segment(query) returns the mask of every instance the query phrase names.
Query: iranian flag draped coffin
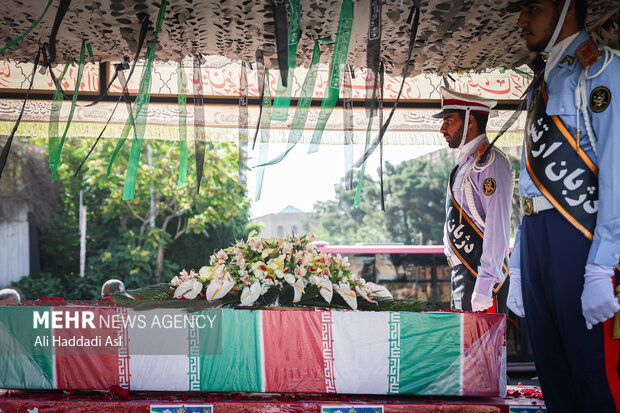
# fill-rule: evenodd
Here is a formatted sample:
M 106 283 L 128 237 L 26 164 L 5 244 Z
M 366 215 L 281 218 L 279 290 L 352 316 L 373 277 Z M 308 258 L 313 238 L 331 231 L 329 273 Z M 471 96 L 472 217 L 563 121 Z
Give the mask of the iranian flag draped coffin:
M 140 311 L 125 308 L 77 307 L 0 307 L 0 389 L 77 389 L 106 390 L 115 385 L 132 390 L 386 394 L 478 396 L 505 396 L 505 316 L 496 314 L 427 312 L 290 311 L 284 310 L 207 310 L 190 313 L 183 310 L 163 309 Z

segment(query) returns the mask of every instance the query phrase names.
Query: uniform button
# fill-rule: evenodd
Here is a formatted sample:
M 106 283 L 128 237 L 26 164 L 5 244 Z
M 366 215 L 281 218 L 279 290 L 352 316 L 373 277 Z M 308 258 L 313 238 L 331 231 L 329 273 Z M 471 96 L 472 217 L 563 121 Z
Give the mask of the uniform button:
M 561 107 L 560 110 L 560 112 L 564 113 L 565 112 L 565 108 L 563 107 Z

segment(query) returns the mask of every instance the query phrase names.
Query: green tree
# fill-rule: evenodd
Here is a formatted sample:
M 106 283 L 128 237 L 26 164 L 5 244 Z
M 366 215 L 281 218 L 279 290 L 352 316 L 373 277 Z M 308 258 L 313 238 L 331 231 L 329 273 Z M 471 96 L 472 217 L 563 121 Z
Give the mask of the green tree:
M 336 199 L 315 204 L 314 211 L 319 218 L 318 225 L 313 230 L 319 238 L 333 244 L 374 243 L 433 244 L 442 244 L 445 215 L 446 190 L 450 174 L 455 165 L 454 152 L 441 151 L 430 159 L 413 159 L 394 165 L 387 162 L 384 169 L 385 213 L 380 210 L 380 189 L 376 180 L 365 176 L 360 208 L 353 207 L 355 191 L 346 191 L 343 182 L 336 188 Z M 512 219 L 513 235 L 520 218 L 518 188 L 519 158 L 508 155 L 516 177 L 514 190 Z
M 319 238 L 335 244 L 347 244 L 359 242 L 372 243 L 386 243 L 395 242 L 407 244 L 436 244 L 442 242 L 443 226 L 445 218 L 445 193 L 449 174 L 453 166 L 453 159 L 443 154 L 433 161 L 418 159 L 406 161 L 394 166 L 387 161 L 384 172 L 385 212 L 380 209 L 380 188 L 378 182 L 370 176 L 365 176 L 360 207 L 352 207 L 356 190 L 346 191 L 343 182 L 336 189 L 336 199 L 315 204 L 314 210 L 320 220 L 315 231 Z
M 109 156 L 117 142 L 113 140 L 102 140 L 75 178 L 73 174 L 92 144 L 89 140 L 72 140 L 65 143 L 56 182 L 59 207 L 53 213 L 51 226 L 41 232 L 40 245 L 43 277 L 37 282 L 25 279 L 16 287 L 41 295 L 41 285 L 49 285 L 52 292 L 62 290 L 64 298 L 96 298 L 103 282 L 111 278 L 119 278 L 130 288 L 166 281 L 182 268 L 195 268 L 205 264 L 213 250 L 247 235 L 249 218 L 249 200 L 245 195 L 245 189 L 237 183 L 237 154 L 235 148 L 225 144 L 207 143 L 202 183 L 200 193 L 196 193 L 194 157 L 189 156 L 187 185 L 182 188 L 177 187 L 178 167 L 179 163 L 177 146 L 170 142 L 149 142 L 144 144 L 133 201 L 123 201 L 122 195 L 130 143 L 125 144 L 112 168 L 110 176 L 106 177 Z M 87 209 L 87 265 L 85 279 L 79 278 L 79 239 L 78 222 L 80 189 Z M 147 159 L 147 144 L 152 148 L 152 162 Z

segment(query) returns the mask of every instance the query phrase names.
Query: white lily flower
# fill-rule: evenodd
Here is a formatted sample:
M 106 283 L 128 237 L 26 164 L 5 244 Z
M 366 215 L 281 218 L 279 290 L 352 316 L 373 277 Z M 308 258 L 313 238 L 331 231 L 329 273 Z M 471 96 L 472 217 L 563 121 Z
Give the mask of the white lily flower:
M 333 287 L 336 291 L 354 311 L 357 309 L 357 301 L 355 292 L 350 289 L 349 287 L 345 286 L 340 287 L 334 283 Z
M 235 282 L 225 278 L 220 279 L 212 280 L 207 289 L 206 293 L 206 297 L 209 302 L 219 299 L 225 296 L 234 286 Z
M 369 296 L 371 296 L 375 298 L 393 298 L 391 294 L 387 288 L 383 286 L 376 284 L 372 282 L 366 282 L 366 290 Z
M 195 279 L 189 279 L 178 285 L 176 289 L 174 294 L 174 298 L 184 297 L 188 299 L 192 299 L 197 297 L 202 290 L 203 286 L 200 282 Z
M 199 273 L 199 278 L 204 281 L 206 281 L 212 279 L 215 274 L 215 268 L 210 266 L 204 266 L 200 268 Z
M 322 277 L 316 276 L 312 276 L 311 279 L 314 284 L 318 286 L 320 295 L 324 298 L 327 303 L 331 303 L 333 295 L 333 287 L 331 282 L 327 279 Z
M 365 289 L 361 286 L 356 286 L 355 289 L 356 292 L 362 297 L 366 300 L 372 303 L 374 303 L 376 304 L 377 302 L 371 299 L 364 290 Z
M 171 283 L 172 284 L 178 286 L 180 283 L 181 282 L 179 277 L 177 276 L 176 276 L 172 278 Z
M 294 285 L 296 281 L 296 279 L 294 275 L 289 272 L 284 274 L 284 278 L 287 283 L 291 285 Z
M 256 281 L 251 286 L 243 288 L 240 299 L 242 306 L 249 306 L 253 304 L 259 297 L 261 295 L 262 289 L 260 282 Z
M 294 292 L 294 297 L 293 302 L 295 303 L 300 301 L 302 296 L 305 292 L 303 282 L 300 278 L 298 281 L 293 284 Z

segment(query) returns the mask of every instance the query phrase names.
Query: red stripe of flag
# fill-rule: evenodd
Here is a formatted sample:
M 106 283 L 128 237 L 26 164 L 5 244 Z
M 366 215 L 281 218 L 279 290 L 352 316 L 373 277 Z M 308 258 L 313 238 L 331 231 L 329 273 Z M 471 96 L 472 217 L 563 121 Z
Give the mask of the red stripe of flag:
M 274 392 L 326 393 L 326 389 L 322 350 L 321 321 L 320 312 L 308 311 L 274 311 L 262 311 L 265 370 L 265 392 Z

